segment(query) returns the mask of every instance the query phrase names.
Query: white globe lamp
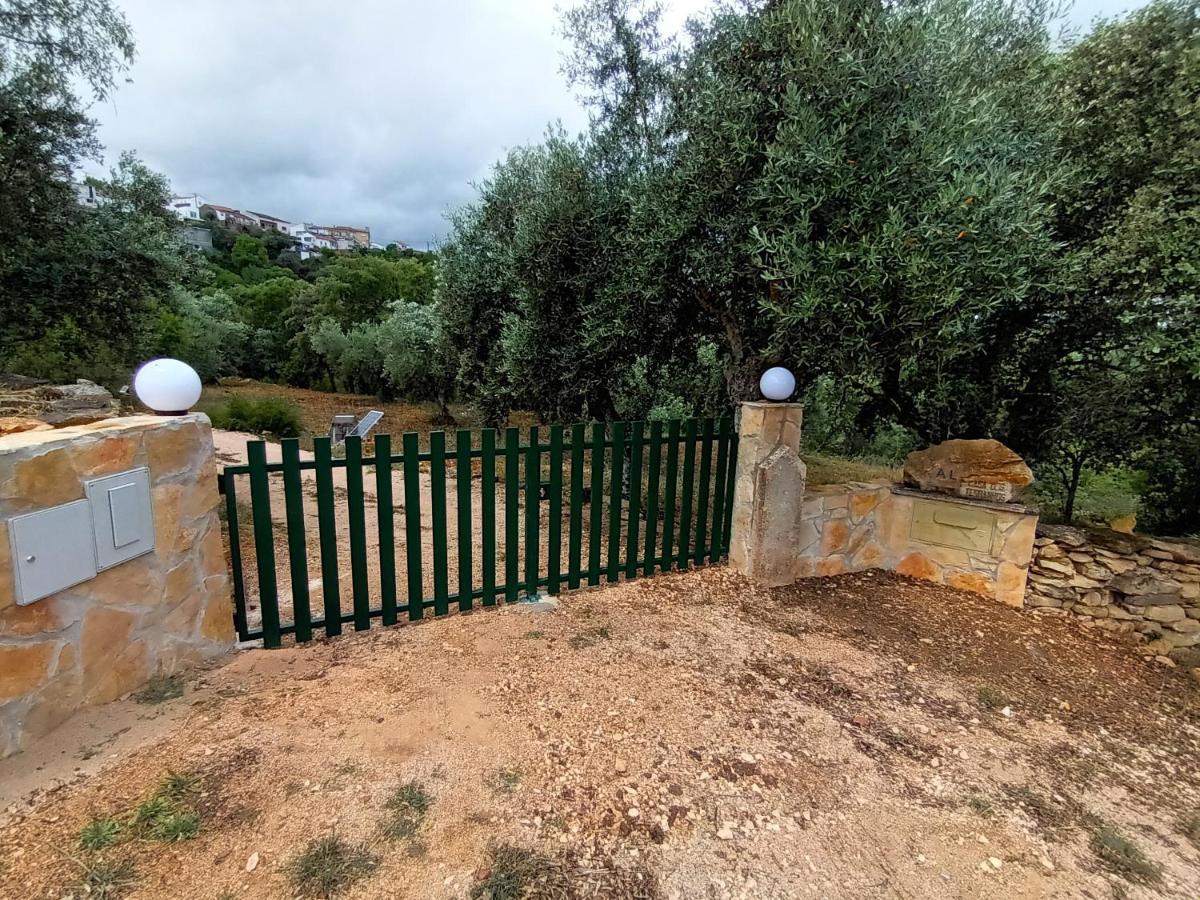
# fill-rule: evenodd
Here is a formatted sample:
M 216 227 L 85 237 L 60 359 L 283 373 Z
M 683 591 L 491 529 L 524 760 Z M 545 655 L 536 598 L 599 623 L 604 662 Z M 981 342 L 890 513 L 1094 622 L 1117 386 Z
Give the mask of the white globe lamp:
M 794 394 L 796 386 L 795 377 L 786 367 L 776 366 L 765 371 L 760 378 L 759 387 L 762 394 L 766 399 L 774 401 L 786 401 Z
M 151 360 L 139 368 L 133 379 L 133 391 L 143 404 L 161 415 L 183 415 L 200 399 L 202 387 L 199 376 L 191 366 L 179 360 L 168 358 Z

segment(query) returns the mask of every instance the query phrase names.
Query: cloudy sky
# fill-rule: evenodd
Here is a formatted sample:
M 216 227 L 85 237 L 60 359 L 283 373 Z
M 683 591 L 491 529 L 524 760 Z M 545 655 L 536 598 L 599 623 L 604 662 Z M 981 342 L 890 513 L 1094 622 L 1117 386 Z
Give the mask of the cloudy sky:
M 136 33 L 139 54 L 126 83 L 107 101 L 92 108 L 111 162 L 122 149 L 133 149 L 151 166 L 167 174 L 177 193 L 199 193 L 209 201 L 302 221 L 370 226 L 375 241 L 402 240 L 418 248 L 445 235 L 444 211 L 470 199 L 474 182 L 510 147 L 537 140 L 549 123 L 559 119 L 571 132 L 583 127 L 587 118 L 559 73 L 563 43 L 557 32 L 556 0 L 347 0 L 206 0 L 202 3 L 155 0 L 119 0 Z M 1098 14 L 1113 15 L 1139 0 L 1079 0 L 1069 18 L 1082 25 Z M 709 0 L 667 0 L 669 28 L 679 27 L 688 16 L 707 7 Z

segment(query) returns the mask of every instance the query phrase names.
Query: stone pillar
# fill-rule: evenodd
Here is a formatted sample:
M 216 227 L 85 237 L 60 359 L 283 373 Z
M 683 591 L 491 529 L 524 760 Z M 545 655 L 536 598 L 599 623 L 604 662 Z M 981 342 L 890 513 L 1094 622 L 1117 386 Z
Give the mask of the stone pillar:
M 798 566 L 797 550 L 806 482 L 806 467 L 799 457 L 803 406 L 794 403 L 748 402 L 742 405 L 735 479 L 729 559 L 732 568 L 759 583 L 770 586 L 786 585 L 796 581 Z
M 0 757 L 11 754 L 57 726 L 81 706 L 108 702 L 140 687 L 155 672 L 167 673 L 234 647 L 229 575 L 222 544 L 211 425 L 203 414 L 170 417 L 136 416 L 59 429 L 21 432 L 0 437 Z M 153 551 L 104 570 L 95 577 L 22 607 L 15 603 L 8 521 L 14 516 L 82 499 L 86 480 L 140 467 L 149 469 L 155 542 Z

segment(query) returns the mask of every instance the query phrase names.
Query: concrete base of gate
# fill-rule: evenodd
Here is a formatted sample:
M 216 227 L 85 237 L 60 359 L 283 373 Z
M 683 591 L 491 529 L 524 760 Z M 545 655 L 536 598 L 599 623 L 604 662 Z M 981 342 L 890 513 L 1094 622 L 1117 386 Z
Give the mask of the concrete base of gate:
M 108 702 L 141 687 L 154 673 L 172 673 L 192 663 L 226 652 L 234 646 L 229 574 L 222 543 L 211 427 L 205 415 L 143 416 L 120 418 L 56 430 L 28 431 L 0 437 L 0 756 L 7 756 L 56 727 L 80 707 Z M 100 572 L 96 576 L 26 605 L 18 605 L 10 534 L 13 517 L 82 500 L 86 480 L 143 467 L 149 470 L 154 550 Z M 93 546 L 54 549 L 79 554 L 95 553 Z

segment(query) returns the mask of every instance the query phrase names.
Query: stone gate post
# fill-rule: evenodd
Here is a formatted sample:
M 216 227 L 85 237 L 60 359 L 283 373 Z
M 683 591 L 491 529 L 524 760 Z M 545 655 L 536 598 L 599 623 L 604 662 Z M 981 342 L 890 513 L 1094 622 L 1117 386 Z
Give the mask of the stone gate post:
M 806 482 L 806 468 L 799 455 L 803 407 L 798 403 L 747 402 L 742 405 L 733 502 L 729 562 L 735 570 L 757 582 L 769 586 L 787 585 L 797 579 L 797 547 Z

